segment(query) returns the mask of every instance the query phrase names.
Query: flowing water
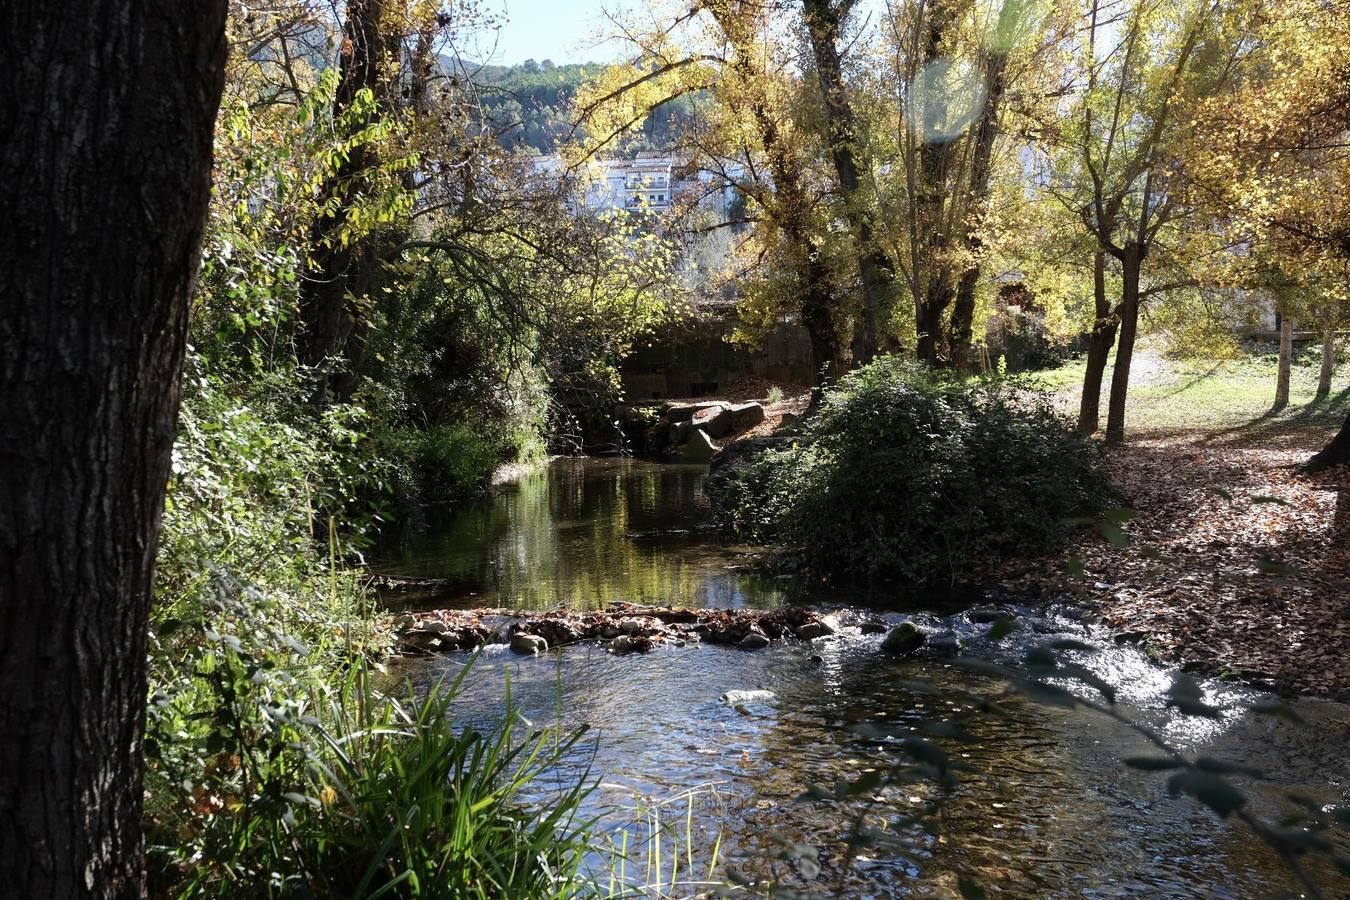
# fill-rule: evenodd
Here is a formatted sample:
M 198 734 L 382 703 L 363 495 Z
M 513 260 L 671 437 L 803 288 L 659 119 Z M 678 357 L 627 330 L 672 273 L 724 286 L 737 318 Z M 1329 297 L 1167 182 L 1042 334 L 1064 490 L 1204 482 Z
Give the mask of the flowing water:
M 1298 889 L 1278 857 L 1236 822 L 1222 821 L 1187 797 L 1168 797 L 1164 774 L 1125 769 L 1118 760 L 1152 750 L 1134 731 L 1088 712 L 1008 701 L 1006 717 L 977 712 L 962 694 L 997 690 L 994 682 L 936 658 L 897 659 L 880 653 L 878 635 L 772 645 L 758 652 L 697 645 L 617 658 L 589 645 L 530 659 L 489 648 L 474 666 L 460 702 L 468 720 L 500 717 L 507 689 L 520 712 L 535 723 L 590 728 L 568 759 L 562 776 L 587 772 L 600 783 L 588 806 L 614 834 L 640 839 L 655 810 L 678 838 L 662 840 L 664 880 L 669 883 L 674 845 L 680 880 L 703 876 L 720 834 L 719 877 L 732 870 L 794 886 L 814 897 L 958 897 L 958 877 L 967 877 L 998 897 L 1266 897 Z M 386 556 L 381 568 L 399 575 L 445 578 L 448 584 L 423 605 L 588 608 L 619 600 L 699 606 L 770 606 L 787 602 L 885 607 L 887 596 L 815 596 L 753 575 L 744 548 L 728 547 L 710 527 L 701 469 L 615 460 L 566 460 L 529 475 Z M 1163 708 L 1170 674 L 1130 647 L 1119 647 L 1061 607 L 1019 608 L 1020 629 L 996 646 L 959 609 L 911 607 L 885 615 L 959 633 L 970 656 L 1015 660 L 1031 643 L 1069 636 L 1100 646 L 1080 660 L 1120 688 L 1120 708 L 1184 749 L 1263 768 L 1269 780 L 1243 783 L 1256 809 L 1273 817 L 1286 808 L 1291 791 L 1339 806 L 1350 799 L 1350 706 L 1313 700 L 1294 703 L 1303 725 L 1231 711 L 1217 721 L 1179 715 Z M 940 793 L 927 783 L 886 788 L 876 801 L 797 801 L 810 784 L 829 786 L 902 761 L 893 739 L 926 722 L 957 724 L 975 736 L 973 743 L 937 738 L 967 768 L 932 821 L 935 835 L 906 819 Z M 395 672 L 423 689 L 466 664 L 464 655 L 400 661 Z M 848 870 L 841 867 L 849 825 L 857 817 L 908 844 L 862 847 Z M 1230 708 L 1263 698 L 1255 690 L 1207 682 L 1207 701 Z M 1312 866 L 1330 897 L 1350 897 L 1350 884 L 1323 864 Z M 734 689 L 772 691 L 772 697 L 730 707 L 718 698 Z M 793 846 L 814 848 L 819 870 L 779 858 Z M 625 875 L 651 884 L 651 853 L 640 853 Z M 693 869 L 686 868 L 685 845 L 694 846 Z M 939 693 L 921 692 L 914 682 L 928 681 Z

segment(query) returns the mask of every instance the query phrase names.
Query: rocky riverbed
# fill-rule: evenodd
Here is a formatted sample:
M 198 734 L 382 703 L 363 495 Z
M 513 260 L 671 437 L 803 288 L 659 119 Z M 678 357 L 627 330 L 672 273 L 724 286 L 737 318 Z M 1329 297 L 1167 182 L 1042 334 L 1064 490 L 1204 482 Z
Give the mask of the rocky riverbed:
M 929 634 L 908 621 L 892 627 L 876 613 L 848 609 L 826 612 L 800 607 L 771 610 L 747 609 L 696 609 L 617 602 L 600 611 L 579 612 L 561 608 L 542 611 L 497 609 L 441 609 L 401 615 L 396 623 L 399 649 L 408 656 L 473 650 L 492 644 L 506 644 L 517 653 L 532 654 L 593 640 L 616 655 L 649 651 L 662 644 L 682 645 L 698 642 L 754 651 L 779 641 L 807 641 L 838 634 L 884 634 L 882 648 L 897 654 L 915 653 L 929 643 Z M 931 644 L 938 651 L 955 646 L 946 634 L 933 634 Z

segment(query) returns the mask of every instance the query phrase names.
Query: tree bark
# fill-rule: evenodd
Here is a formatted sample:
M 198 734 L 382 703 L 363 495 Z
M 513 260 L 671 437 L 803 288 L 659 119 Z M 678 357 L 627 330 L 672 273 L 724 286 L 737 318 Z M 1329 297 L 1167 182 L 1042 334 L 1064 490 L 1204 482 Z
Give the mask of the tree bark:
M 1282 410 L 1288 406 L 1290 395 L 1291 365 L 1292 357 L 1294 321 L 1287 315 L 1282 315 L 1280 319 L 1279 336 L 1279 347 L 1276 391 L 1273 409 L 1277 411 Z
M 969 356 L 973 338 L 972 328 L 975 305 L 975 295 L 981 271 L 979 259 L 984 244 L 977 231 L 989 200 L 992 171 L 992 154 L 998 131 L 998 117 L 1005 89 L 1006 53 L 993 53 L 988 57 L 986 68 L 987 93 L 980 117 L 975 127 L 969 188 L 971 208 L 977 220 L 965 224 L 964 242 L 973 260 L 959 280 L 951 318 L 951 362 L 958 370 L 969 369 Z
M 300 329 L 297 339 L 297 361 L 316 371 L 315 401 L 319 403 L 349 399 L 356 386 L 356 370 L 364 353 L 365 303 L 376 261 L 376 241 L 340 239 L 347 217 L 348 200 L 370 190 L 369 173 L 378 163 L 371 149 L 358 144 L 319 191 L 322 200 L 333 204 L 315 223 L 311 240 L 311 267 L 306 276 L 299 305 Z M 336 120 L 353 106 L 361 90 L 371 90 L 379 100 L 387 100 L 383 87 L 388 75 L 391 47 L 384 30 L 386 0 L 348 0 L 338 80 L 332 111 Z
M 1350 465 L 1350 414 L 1337 434 L 1325 448 L 1310 459 L 1304 466 L 1304 471 L 1308 473 L 1316 473 L 1337 465 Z
M 918 289 L 913 292 L 916 306 L 917 358 L 933 367 L 947 363 L 948 334 L 944 324 L 947 311 L 955 296 L 956 284 L 947 256 L 952 242 L 948 227 L 947 203 L 954 201 L 948 179 L 954 163 L 956 142 L 944 135 L 924 135 L 919 148 L 918 183 L 913 224 L 923 258 L 912 260 Z M 921 63 L 927 65 L 943 58 L 945 35 L 955 22 L 959 4 L 943 0 L 929 4 L 924 13 L 923 34 L 920 51 Z M 927 102 L 945 105 L 949 99 L 939 90 Z M 932 116 L 937 122 L 948 118 L 945 113 Z
M 1335 364 L 1335 329 L 1330 319 L 1323 327 L 1321 364 L 1316 394 L 1317 399 L 1322 399 L 1328 397 L 1330 393 Z
M 1122 444 L 1125 439 L 1125 415 L 1130 371 L 1137 332 L 1140 276 L 1144 254 L 1138 244 L 1130 243 L 1123 248 L 1121 259 L 1123 284 L 1120 308 L 1119 341 L 1111 382 L 1106 433 L 1106 443 L 1115 445 Z
M 1106 364 L 1116 336 L 1118 320 L 1106 295 L 1105 274 L 1105 251 L 1099 248 L 1094 255 L 1093 277 L 1095 313 L 1093 329 L 1089 337 L 1089 345 L 1078 422 L 1078 431 L 1085 435 L 1095 434 L 1100 424 L 1100 397 Z
M 802 165 L 784 140 L 778 122 L 764 95 L 752 87 L 748 104 L 773 183 L 772 204 L 765 210 L 781 233 L 792 254 L 801 296 L 799 311 L 812 345 L 817 384 L 822 384 L 838 373 L 842 356 L 835 313 L 835 299 L 822 247 L 812 231 L 811 206 Z M 718 6 L 709 8 L 735 52 L 730 67 L 746 85 L 753 86 L 762 76 L 753 63 L 753 43 L 736 11 Z
M 838 47 L 841 15 L 831 0 L 803 0 L 805 19 L 827 117 L 827 146 L 838 179 L 845 215 L 857 245 L 858 266 L 863 296 L 863 317 L 853 343 L 853 365 L 865 364 L 880 352 L 894 350 L 893 343 L 880 331 L 879 320 L 894 301 L 895 264 L 879 247 L 862 189 L 859 163 L 857 156 L 858 139 L 855 115 L 845 87 Z
M 190 300 L 209 195 L 214 122 L 223 86 L 225 1 L 185 4 L 163 0 L 102 0 L 76 11 L 64 4 L 33 2 L 0 6 L 0 56 L 7 65 L 0 98 L 0 363 L 0 661 L 0 892 L 20 898 L 139 898 L 145 886 L 141 829 L 147 629 L 156 547 L 175 431 Z

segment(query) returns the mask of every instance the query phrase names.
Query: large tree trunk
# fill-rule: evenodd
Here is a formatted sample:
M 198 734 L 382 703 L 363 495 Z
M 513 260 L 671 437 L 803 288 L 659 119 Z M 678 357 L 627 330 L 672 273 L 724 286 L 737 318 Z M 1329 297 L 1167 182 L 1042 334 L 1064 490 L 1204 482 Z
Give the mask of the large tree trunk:
M 1322 471 L 1333 466 L 1344 465 L 1350 465 L 1350 414 L 1337 434 L 1325 448 L 1310 459 L 1304 466 L 1304 471 L 1310 473 Z
M 801 298 L 799 312 L 812 346 L 818 387 L 839 373 L 842 353 L 834 311 L 835 299 L 822 249 L 812 229 L 811 205 L 802 164 L 783 137 L 778 120 L 763 94 L 752 92 L 748 110 L 755 125 L 773 184 L 773 196 L 765 211 L 773 220 L 790 249 Z M 731 65 L 738 78 L 747 85 L 753 85 L 762 76 L 756 67 L 754 41 L 736 11 L 718 6 L 709 8 L 735 51 Z
M 831 0 L 804 0 L 805 19 L 827 117 L 827 145 L 838 180 L 846 217 L 857 245 L 858 264 L 863 296 L 863 318 L 853 343 L 854 365 L 865 364 L 881 351 L 895 349 L 879 327 L 880 317 L 889 310 L 894 296 L 895 266 L 877 244 L 870 211 L 862 190 L 857 150 L 858 142 L 855 116 L 844 85 L 841 62 L 838 50 L 840 15 Z
M 1116 316 L 1106 295 L 1105 276 L 1105 250 L 1098 249 L 1094 256 L 1093 274 L 1095 314 L 1093 329 L 1090 335 L 1078 421 L 1078 431 L 1085 435 L 1095 434 L 1100 424 L 1100 398 L 1106 363 L 1115 340 L 1118 322 Z
M 365 305 L 377 257 L 375 240 L 347 240 L 341 235 L 347 221 L 348 201 L 370 190 L 369 174 L 378 161 L 365 145 L 357 145 L 320 190 L 321 200 L 332 205 L 315 223 L 311 241 L 311 268 L 304 283 L 299 306 L 300 330 L 296 340 L 298 361 L 316 371 L 315 401 L 348 400 L 356 385 L 356 370 L 364 353 Z M 371 90 L 382 103 L 389 100 L 383 88 L 390 75 L 391 52 L 395 52 L 386 34 L 385 9 L 387 0 L 349 0 L 344 24 L 338 83 L 332 107 L 335 120 L 351 108 L 361 90 Z
M 933 366 L 947 364 L 948 335 L 945 326 L 945 317 L 955 295 L 956 283 L 948 258 L 951 241 L 947 203 L 954 202 L 949 176 L 955 163 L 956 142 L 946 135 L 925 135 L 918 149 L 917 184 L 913 224 L 922 258 L 911 261 L 916 272 L 921 274 L 914 280 L 920 289 L 915 292 L 917 343 L 917 358 Z M 922 35 L 921 60 L 924 65 L 943 59 L 945 35 L 954 24 L 960 4 L 941 0 L 930 4 L 925 11 Z M 950 101 L 944 92 L 936 91 L 926 102 L 945 105 Z M 946 121 L 948 117 L 944 109 L 932 114 L 934 121 Z
M 1131 242 L 1125 246 L 1121 258 L 1123 285 L 1120 307 L 1119 342 L 1112 377 L 1109 401 L 1106 440 L 1108 444 L 1122 444 L 1125 438 L 1125 415 L 1130 371 L 1137 331 L 1140 279 L 1143 257 L 1140 246 Z
M 1291 367 L 1292 359 L 1294 321 L 1286 314 L 1280 316 L 1279 339 L 1279 345 L 1276 392 L 1273 409 L 1277 411 L 1282 410 L 1288 405 L 1290 396 Z
M 992 154 L 998 131 L 998 117 L 1005 89 L 1006 53 L 996 52 L 988 57 L 985 72 L 987 91 L 981 114 L 974 131 L 970 181 L 969 187 L 971 208 L 974 219 L 965 223 L 964 242 L 974 260 L 962 275 L 958 284 L 951 319 L 951 363 L 960 370 L 968 369 L 973 336 L 972 330 L 977 288 L 981 271 L 979 257 L 984 245 L 978 231 L 988 202 L 992 172 Z M 1016 5 L 1007 3 L 1005 9 Z
M 6 75 L 0 90 L 0 363 L 0 802 L 0 892 L 22 898 L 139 898 L 145 883 L 141 831 L 147 627 L 157 540 L 175 430 L 190 297 L 209 194 L 212 134 L 223 84 L 225 1 L 103 0 L 77 10 L 60 3 L 8 3 L 0 19 Z
M 1316 394 L 1317 399 L 1327 398 L 1330 394 L 1335 364 L 1335 331 L 1333 321 L 1329 318 L 1323 326 L 1321 364 Z

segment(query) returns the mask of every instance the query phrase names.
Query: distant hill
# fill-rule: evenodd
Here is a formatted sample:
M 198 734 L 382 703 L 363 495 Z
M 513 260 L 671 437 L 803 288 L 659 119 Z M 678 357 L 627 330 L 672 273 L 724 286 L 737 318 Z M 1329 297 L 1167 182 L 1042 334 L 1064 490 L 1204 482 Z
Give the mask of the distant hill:
M 466 62 L 456 67 L 455 61 L 443 58 L 442 65 L 446 71 L 460 70 L 470 75 L 479 87 L 485 112 L 502 131 L 504 144 L 512 149 L 532 148 L 542 154 L 552 153 L 571 132 L 571 102 L 580 86 L 606 68 L 602 63 L 576 63 L 556 64 L 550 60 L 539 62 L 532 60 L 513 66 L 491 65 L 477 66 Z M 647 121 L 641 134 L 625 140 L 615 150 L 615 155 L 632 157 L 642 150 L 667 150 L 683 125 L 692 119 L 693 103 L 689 98 L 681 98 L 658 109 Z

